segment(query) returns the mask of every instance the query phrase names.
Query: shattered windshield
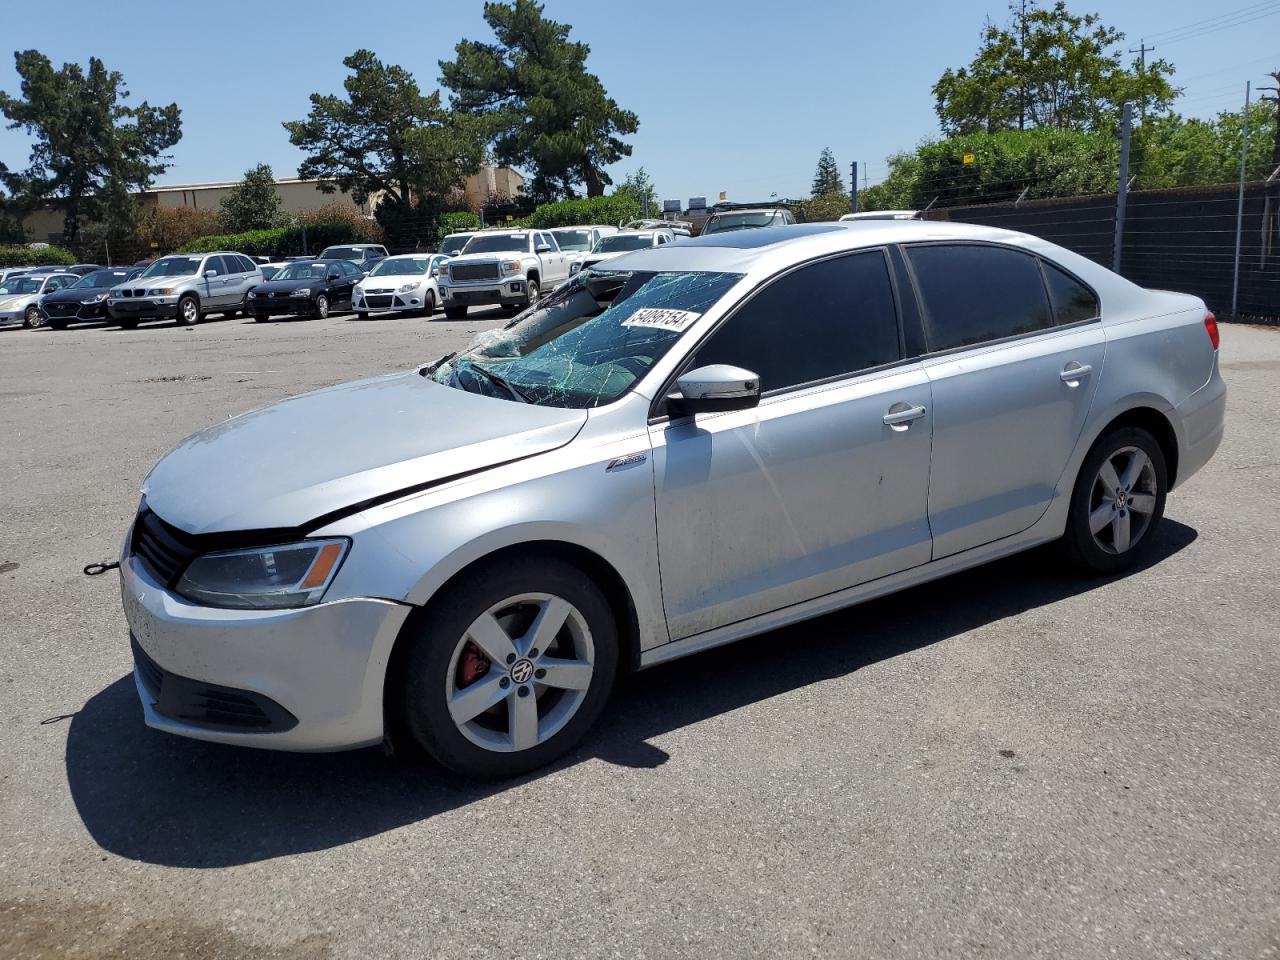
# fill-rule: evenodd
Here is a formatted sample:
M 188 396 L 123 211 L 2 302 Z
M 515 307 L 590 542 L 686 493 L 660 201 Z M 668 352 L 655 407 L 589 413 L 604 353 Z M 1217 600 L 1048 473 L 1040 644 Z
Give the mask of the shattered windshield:
M 630 272 L 586 270 L 500 329 L 483 332 L 465 353 L 424 372 L 439 383 L 490 396 L 547 406 L 581 409 L 605 405 L 618 399 L 659 360 L 686 329 L 714 304 L 741 278 L 739 274 L 712 272 Z

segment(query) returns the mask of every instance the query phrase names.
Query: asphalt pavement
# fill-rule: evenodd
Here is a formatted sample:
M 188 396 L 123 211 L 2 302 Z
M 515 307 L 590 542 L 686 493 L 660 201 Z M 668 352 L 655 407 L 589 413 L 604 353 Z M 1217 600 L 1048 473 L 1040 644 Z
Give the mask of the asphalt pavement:
M 408 367 L 463 346 L 496 315 L 453 322 L 436 318 L 255 322 L 217 319 L 197 326 L 0 332 L 0 956 L 73 958 L 724 957 L 1280 958 L 1280 590 L 1276 585 L 1280 538 L 1280 330 L 1223 325 L 1222 361 L 1229 388 L 1228 435 L 1215 461 L 1171 496 L 1151 563 L 1119 579 L 1078 579 L 1045 549 L 625 679 L 593 737 L 561 764 L 510 783 L 475 785 L 425 765 L 404 767 L 377 751 L 287 756 L 180 740 L 143 727 L 115 576 L 83 577 L 84 563 L 114 558 L 149 466 L 185 435 L 230 415 L 326 384 Z

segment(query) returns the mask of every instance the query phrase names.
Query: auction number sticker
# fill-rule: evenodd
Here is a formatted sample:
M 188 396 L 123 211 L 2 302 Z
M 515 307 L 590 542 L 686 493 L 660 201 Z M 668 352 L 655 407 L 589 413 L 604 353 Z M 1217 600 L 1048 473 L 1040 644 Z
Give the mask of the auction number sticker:
M 700 313 L 675 309 L 653 308 L 640 308 L 620 324 L 625 327 L 647 327 L 682 332 L 694 323 L 701 315 Z

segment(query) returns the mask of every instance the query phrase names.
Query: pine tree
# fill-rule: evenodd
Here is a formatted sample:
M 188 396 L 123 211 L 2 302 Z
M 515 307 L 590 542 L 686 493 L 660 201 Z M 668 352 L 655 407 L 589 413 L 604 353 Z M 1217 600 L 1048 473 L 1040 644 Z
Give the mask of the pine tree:
M 830 148 L 824 148 L 820 155 L 811 189 L 812 196 L 816 197 L 843 192 L 844 188 L 838 167 L 833 154 Z

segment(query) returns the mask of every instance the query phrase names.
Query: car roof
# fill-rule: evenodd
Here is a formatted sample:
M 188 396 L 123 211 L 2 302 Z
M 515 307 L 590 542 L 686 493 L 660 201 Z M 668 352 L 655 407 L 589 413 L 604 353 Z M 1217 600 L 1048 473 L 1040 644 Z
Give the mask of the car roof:
M 891 244 L 931 241 L 986 242 L 1022 248 L 1045 256 L 1086 280 L 1105 296 L 1130 296 L 1139 288 L 1096 263 L 1048 241 L 1027 234 L 994 227 L 942 221 L 900 220 L 864 220 L 844 223 L 816 223 L 766 227 L 706 235 L 666 245 L 629 252 L 609 261 L 609 270 L 728 272 L 767 277 L 791 266 L 818 257 Z

